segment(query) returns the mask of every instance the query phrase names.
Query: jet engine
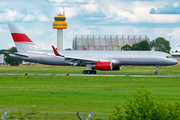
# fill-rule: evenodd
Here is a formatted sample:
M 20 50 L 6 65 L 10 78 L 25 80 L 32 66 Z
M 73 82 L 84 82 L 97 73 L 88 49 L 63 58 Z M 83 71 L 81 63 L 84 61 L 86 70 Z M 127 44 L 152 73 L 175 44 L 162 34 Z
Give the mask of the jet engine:
M 95 63 L 95 69 L 100 70 L 106 71 L 111 70 L 120 70 L 121 68 L 121 66 L 112 66 L 112 63 L 110 62 L 99 62 Z

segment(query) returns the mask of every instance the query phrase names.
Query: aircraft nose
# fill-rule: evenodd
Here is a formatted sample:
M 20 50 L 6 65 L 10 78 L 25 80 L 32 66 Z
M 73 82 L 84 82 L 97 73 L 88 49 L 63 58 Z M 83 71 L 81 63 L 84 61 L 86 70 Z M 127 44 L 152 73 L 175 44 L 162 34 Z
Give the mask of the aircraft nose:
M 174 64 L 177 64 L 178 62 L 175 58 L 173 61 Z

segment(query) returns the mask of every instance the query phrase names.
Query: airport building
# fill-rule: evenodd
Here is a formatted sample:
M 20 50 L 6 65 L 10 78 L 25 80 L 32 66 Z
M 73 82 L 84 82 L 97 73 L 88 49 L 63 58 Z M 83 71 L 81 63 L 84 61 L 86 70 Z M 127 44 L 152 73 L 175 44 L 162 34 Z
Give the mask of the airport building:
M 4 55 L 5 54 L 0 54 L 0 65 L 4 65 L 5 64 Z
M 97 35 L 76 35 L 73 39 L 72 49 L 75 50 L 84 50 L 84 47 L 87 50 L 109 50 L 120 51 L 123 46 L 128 44 L 128 45 L 132 46 L 133 44 L 138 43 L 144 40 L 147 40 L 150 44 L 150 39 L 146 36 L 148 35 L 126 35 L 128 36 L 122 35 L 103 35 L 105 36 Z
M 172 56 L 176 58 L 180 58 L 180 48 L 173 48 L 175 49 L 171 49 L 170 53 Z

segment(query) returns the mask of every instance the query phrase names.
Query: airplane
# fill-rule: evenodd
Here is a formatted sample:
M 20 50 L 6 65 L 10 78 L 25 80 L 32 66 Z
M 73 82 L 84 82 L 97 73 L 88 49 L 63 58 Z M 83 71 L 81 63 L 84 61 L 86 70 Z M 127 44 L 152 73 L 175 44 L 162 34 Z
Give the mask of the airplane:
M 57 51 L 52 45 L 52 50 L 43 50 L 37 47 L 25 33 L 16 25 L 12 24 L 8 24 L 11 34 L 17 48 L 18 52 L 8 54 L 10 55 L 10 56 L 15 58 L 38 63 L 51 65 L 76 66 L 86 66 L 86 70 L 83 70 L 83 74 L 96 74 L 96 70 L 108 71 L 109 70 L 121 70 L 121 65 L 131 65 L 152 66 L 156 66 L 156 69 L 154 73 L 156 76 L 158 73 L 158 68 L 161 66 L 174 65 L 178 63 L 179 62 L 170 55 L 170 54 L 162 52 L 156 51 L 93 51 L 81 50 L 83 51 L 75 50 L 69 51 L 59 50 Z

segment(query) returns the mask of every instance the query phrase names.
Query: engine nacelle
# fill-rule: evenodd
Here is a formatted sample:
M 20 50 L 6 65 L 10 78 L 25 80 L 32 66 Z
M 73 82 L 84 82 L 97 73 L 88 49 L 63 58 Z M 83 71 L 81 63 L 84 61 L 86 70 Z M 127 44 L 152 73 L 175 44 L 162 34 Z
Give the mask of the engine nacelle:
M 120 70 L 121 68 L 121 66 L 112 66 L 112 63 L 110 62 L 97 62 L 95 65 L 95 69 L 100 70 L 106 71 L 111 70 Z

